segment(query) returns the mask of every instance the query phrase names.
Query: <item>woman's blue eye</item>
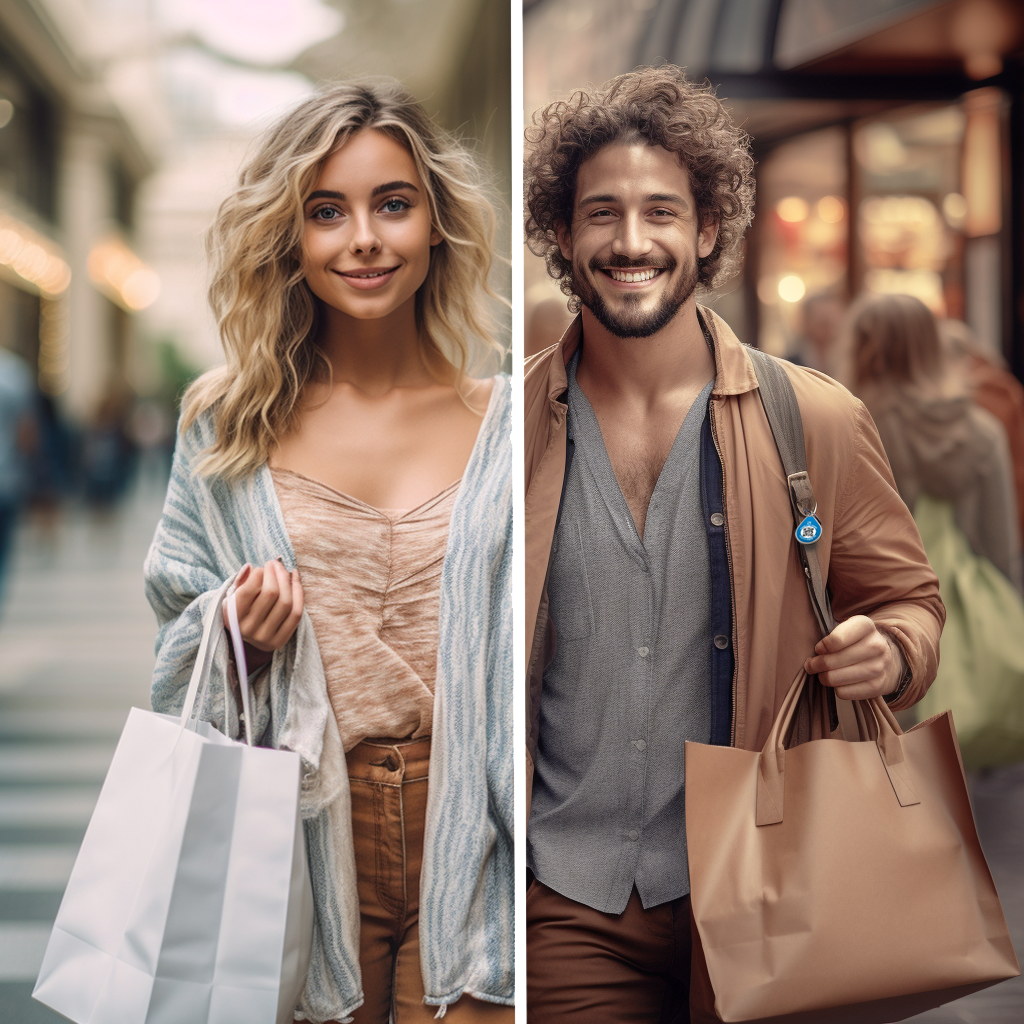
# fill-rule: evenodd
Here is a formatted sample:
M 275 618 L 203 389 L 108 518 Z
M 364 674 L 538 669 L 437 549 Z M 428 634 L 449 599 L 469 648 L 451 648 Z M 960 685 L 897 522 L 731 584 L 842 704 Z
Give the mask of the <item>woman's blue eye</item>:
M 392 197 L 383 204 L 382 210 L 387 213 L 398 213 L 403 211 L 408 208 L 410 204 L 406 200 L 396 197 Z
M 313 217 L 325 221 L 336 220 L 339 215 L 338 211 L 331 207 L 322 207 L 314 211 Z

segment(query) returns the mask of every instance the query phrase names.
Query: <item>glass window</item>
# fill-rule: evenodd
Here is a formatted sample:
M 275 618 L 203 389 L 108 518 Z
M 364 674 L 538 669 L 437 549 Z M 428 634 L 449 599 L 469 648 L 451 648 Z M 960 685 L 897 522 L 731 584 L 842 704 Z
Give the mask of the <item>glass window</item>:
M 959 103 L 936 108 L 903 110 L 856 125 L 852 136 L 857 182 L 857 227 L 862 273 L 859 284 L 868 291 L 911 294 L 921 299 L 939 316 L 963 317 L 962 271 L 963 237 L 967 208 L 960 190 L 961 147 L 966 119 Z
M 757 256 L 757 295 L 759 311 L 759 347 L 776 354 L 800 355 L 801 361 L 825 370 L 832 369 L 806 349 L 804 314 L 807 304 L 838 307 L 835 318 L 840 319 L 848 291 L 847 135 L 844 128 L 835 127 L 802 135 L 775 148 L 762 162 L 758 174 L 759 201 L 756 220 Z

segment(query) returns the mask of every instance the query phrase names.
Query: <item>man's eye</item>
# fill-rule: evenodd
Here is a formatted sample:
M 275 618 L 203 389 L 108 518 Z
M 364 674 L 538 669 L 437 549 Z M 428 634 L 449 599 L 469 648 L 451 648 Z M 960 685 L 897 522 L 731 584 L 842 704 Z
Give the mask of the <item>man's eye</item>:
M 405 200 L 399 197 L 391 197 L 381 207 L 382 211 L 386 213 L 399 213 L 409 208 L 410 204 Z

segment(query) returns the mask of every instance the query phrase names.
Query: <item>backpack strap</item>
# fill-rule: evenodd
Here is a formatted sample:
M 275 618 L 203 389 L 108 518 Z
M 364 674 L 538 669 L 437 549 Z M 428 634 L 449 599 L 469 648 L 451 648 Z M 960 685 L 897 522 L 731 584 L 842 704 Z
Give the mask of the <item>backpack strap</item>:
M 817 505 L 807 468 L 802 418 L 792 384 L 786 372 L 775 358 L 759 350 L 747 347 L 747 352 L 751 359 L 759 387 L 759 393 L 787 479 L 795 531 L 807 516 L 815 514 Z M 836 625 L 816 549 L 816 544 L 796 543 L 814 613 L 822 636 L 827 635 Z M 835 729 L 839 723 L 840 711 L 833 688 L 826 688 L 826 692 L 831 728 Z M 850 739 L 860 738 L 854 729 L 854 717 L 844 713 L 844 734 Z M 848 713 L 853 710 L 851 702 L 843 701 L 841 710 Z
M 787 374 L 773 357 L 756 349 L 748 348 L 759 386 L 759 393 L 787 479 L 795 530 L 807 516 L 816 512 L 817 504 L 807 470 L 802 418 L 792 385 Z M 822 635 L 829 633 L 836 625 L 814 544 L 797 543 L 798 551 L 803 568 L 813 609 Z

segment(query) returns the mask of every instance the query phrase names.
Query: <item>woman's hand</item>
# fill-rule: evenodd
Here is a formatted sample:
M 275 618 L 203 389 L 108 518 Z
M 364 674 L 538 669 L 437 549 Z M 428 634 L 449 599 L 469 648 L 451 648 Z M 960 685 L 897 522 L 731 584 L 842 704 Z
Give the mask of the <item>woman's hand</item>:
M 272 559 L 262 567 L 245 567 L 239 577 L 235 597 L 240 629 L 246 648 L 247 667 L 251 671 L 268 663 L 273 652 L 286 644 L 294 633 L 303 613 L 303 593 L 297 571 L 289 572 L 278 559 Z M 228 624 L 226 607 L 223 621 Z

